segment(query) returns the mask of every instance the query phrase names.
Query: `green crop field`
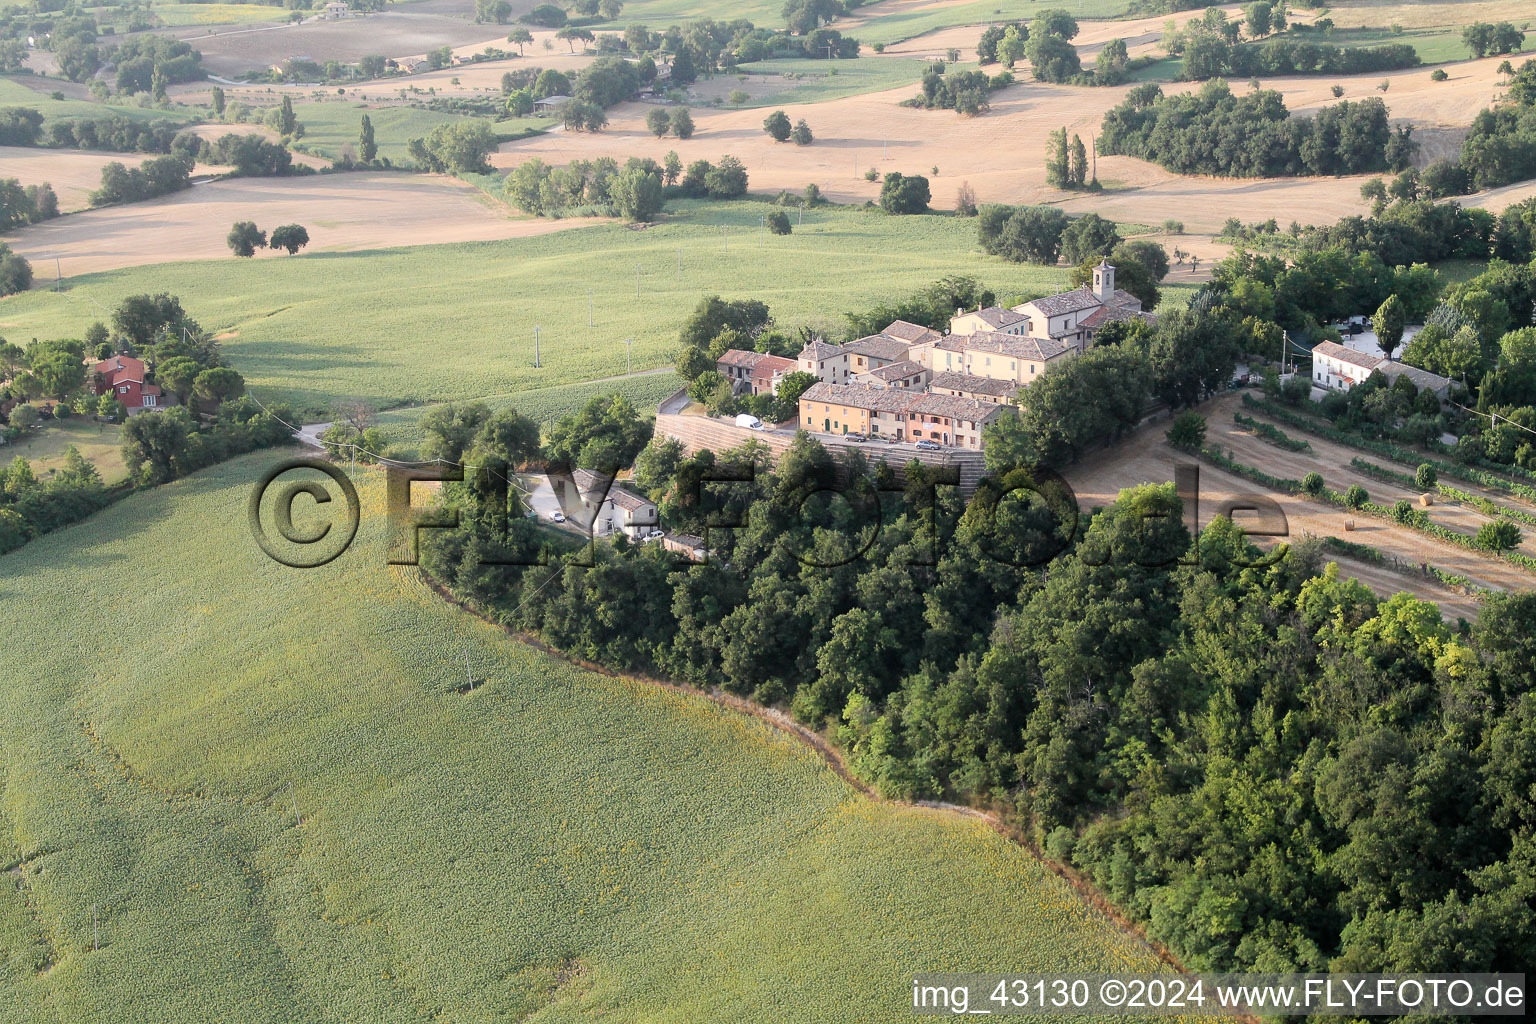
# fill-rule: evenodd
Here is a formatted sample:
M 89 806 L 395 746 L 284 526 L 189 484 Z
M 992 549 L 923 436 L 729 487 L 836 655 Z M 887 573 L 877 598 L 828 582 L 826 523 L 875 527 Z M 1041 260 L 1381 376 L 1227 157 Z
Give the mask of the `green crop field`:
M 119 116 L 134 120 L 150 121 L 155 120 L 188 121 L 196 116 L 196 112 L 174 109 L 166 110 L 140 107 L 128 104 L 102 104 L 92 100 L 52 99 L 47 91 L 38 91 L 22 83 L 18 76 L 0 78 L 0 106 L 24 106 L 37 110 L 49 119 L 92 118 Z M 53 88 L 47 81 L 33 78 L 34 82 L 46 89 Z
M 152 5 L 152 12 L 165 27 L 235 24 L 287 21 L 292 12 L 284 7 L 277 7 L 261 4 L 159 2 Z
M 338 99 L 295 103 L 295 113 L 306 132 L 298 147 L 308 152 L 334 159 L 340 155 L 342 145 L 351 144 L 356 150 L 362 116 L 367 113 L 373 125 L 380 156 L 398 164 L 411 163 L 407 148 L 410 139 L 423 137 L 440 124 L 469 120 L 470 116 L 428 110 L 409 106 L 390 106 L 378 107 Z M 509 141 L 540 133 L 556 122 L 547 118 L 522 118 L 495 122 L 492 129 L 504 140 Z
M 0 1020 L 31 1024 L 336 1021 L 909 1021 L 910 974 L 926 970 L 1159 970 L 1155 957 L 1096 914 L 1035 859 L 972 818 L 872 802 L 856 793 L 805 747 L 760 722 L 695 697 L 583 671 L 534 650 L 440 601 L 405 569 L 388 567 L 378 474 L 360 473 L 364 513 L 356 545 L 329 566 L 304 572 L 268 562 L 247 533 L 244 509 L 254 478 L 286 454 L 266 451 L 125 500 L 93 518 L 0 558 L 0 587 L 7 618 L 0 661 Z
M 170 263 L 71 278 L 62 292 L 35 291 L 0 301 L 0 333 L 15 339 L 77 336 L 127 294 L 166 291 L 177 295 L 205 328 L 234 332 L 224 343 L 226 354 L 263 400 L 286 400 L 319 412 L 340 398 L 362 398 L 383 406 L 471 398 L 583 381 L 625 372 L 626 339 L 633 338 L 634 370 L 670 365 L 680 322 L 708 294 L 763 299 L 786 328 L 807 324 L 841 337 L 843 312 L 902 297 L 948 274 L 975 275 L 1006 301 L 1063 288 L 1067 270 L 1008 263 L 978 252 L 975 220 L 940 216 L 890 217 L 876 210 L 847 207 L 817 208 L 790 237 L 765 236 L 758 224 L 771 205 L 743 200 L 735 203 L 674 202 L 668 219 L 643 231 L 616 224 L 587 226 L 528 239 L 343 253 L 315 253 L 277 260 Z M 534 368 L 534 327 L 540 327 L 542 368 Z M 588 286 L 594 281 L 589 327 Z
M 894 42 L 952 26 L 981 25 L 1004 20 L 1028 20 L 1042 7 L 1037 0 L 976 0 L 972 3 L 950 4 L 939 2 L 889 13 L 883 7 L 876 11 L 854 7 L 850 19 L 869 19 L 867 24 L 852 25 L 839 20 L 831 26 L 866 43 Z M 622 32 L 627 24 L 641 23 L 656 27 L 685 23 L 703 17 L 726 21 L 743 18 L 761 27 L 779 28 L 783 26 L 782 3 L 772 0 L 627 0 L 619 20 L 598 27 Z M 1102 19 L 1126 16 L 1132 5 L 1130 0 L 1063 0 L 1050 6 L 1067 10 L 1080 19 Z
M 917 59 L 880 58 L 867 57 L 855 60 L 815 61 L 800 59 L 777 59 L 738 65 L 737 72 L 750 76 L 739 86 L 752 97 L 744 107 L 781 106 L 794 103 L 813 103 L 916 84 L 921 80 L 926 63 Z M 801 75 L 799 80 L 785 89 L 761 96 L 754 96 L 755 75 Z M 959 63 L 949 67 L 949 73 L 975 69 L 975 64 Z
M 641 411 L 653 413 L 662 401 L 683 386 L 683 380 L 674 373 L 665 371 L 639 374 L 612 380 L 602 380 L 521 391 L 507 394 L 481 396 L 475 400 L 482 402 L 493 412 L 510 407 L 547 427 L 581 407 L 593 398 L 617 393 L 627 398 Z M 404 459 L 414 458 L 424 437 L 420 427 L 420 420 L 433 405 L 394 408 L 379 415 L 376 422 L 389 443 L 388 456 Z

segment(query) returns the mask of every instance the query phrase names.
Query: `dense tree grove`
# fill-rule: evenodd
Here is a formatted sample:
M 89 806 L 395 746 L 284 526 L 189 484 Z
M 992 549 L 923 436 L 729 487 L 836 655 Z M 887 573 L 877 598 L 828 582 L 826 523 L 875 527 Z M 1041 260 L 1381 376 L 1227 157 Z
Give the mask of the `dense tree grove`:
M 482 173 L 489 170 L 487 158 L 497 145 L 497 140 L 488 123 L 479 119 L 440 123 L 424 138 L 411 139 L 408 144 L 408 150 L 412 158 L 425 168 L 434 172 L 455 174 Z
M 622 167 L 613 158 L 601 157 L 591 161 L 575 161 L 564 167 L 552 167 L 533 157 L 509 173 L 502 185 L 510 201 L 528 212 L 548 216 L 589 215 L 621 216 L 632 221 L 649 221 L 662 211 L 666 198 L 738 198 L 747 192 L 746 168 L 733 156 L 724 156 L 717 165 L 700 159 L 684 168 L 675 153 L 669 153 L 665 165 L 648 158 L 630 157 Z
M 1218 78 L 1193 92 L 1166 97 L 1157 85 L 1149 83 L 1132 89 L 1124 102 L 1106 113 L 1099 142 L 1100 152 L 1144 158 L 1177 173 L 1198 173 L 1239 177 L 1354 174 L 1406 167 L 1415 150 L 1408 128 L 1395 132 L 1388 125 L 1386 105 L 1376 98 L 1333 105 L 1308 118 L 1290 117 L 1279 93 L 1265 89 L 1237 96 Z
M 8 106 L 0 108 L 0 145 L 91 149 L 139 153 L 171 153 L 173 145 L 179 138 L 193 141 L 187 144 L 195 145 L 195 137 L 184 132 L 178 123 L 163 119 L 148 121 L 133 120 L 119 116 L 60 119 L 46 122 L 40 111 L 28 107 Z
M 116 66 L 115 88 L 123 92 L 149 92 L 155 89 L 157 79 L 162 86 L 204 78 L 201 54 L 184 41 L 147 33 L 129 37 L 106 55 L 106 59 Z
M 1142 485 L 1084 522 L 1049 484 L 1030 495 L 1037 471 L 999 467 L 967 503 L 914 463 L 876 528 L 877 486 L 896 487 L 888 469 L 870 473 L 857 455 L 842 465 L 804 435 L 771 469 L 760 447 L 686 456 L 676 442 L 656 441 L 638 459 L 635 483 L 654 497 L 672 528 L 705 536 L 714 556 L 703 566 L 621 538 L 563 555 L 505 506 L 502 494 L 473 480 L 445 488 L 466 528 L 427 532 L 422 560 L 431 574 L 505 625 L 534 633 L 573 656 L 726 691 L 790 709 L 802 722 L 831 729 L 854 771 L 890 797 L 954 799 L 1002 809 L 1057 857 L 1082 870 L 1191 968 L 1271 970 L 1520 970 L 1536 952 L 1531 903 L 1536 753 L 1536 594 L 1495 597 L 1467 630 L 1445 625 L 1434 606 L 1403 594 L 1386 601 L 1325 565 L 1310 540 L 1265 559 L 1224 519 L 1192 540 L 1172 485 Z M 830 495 L 842 478 L 847 500 Z
M 1248 7 L 1244 22 L 1228 21 L 1224 10 L 1209 7 L 1201 18 L 1176 27 L 1171 20 L 1161 43 L 1170 55 L 1183 56 L 1180 78 L 1198 81 L 1224 75 L 1241 76 L 1311 74 L 1343 75 L 1396 70 L 1420 65 L 1420 57 L 1411 45 L 1389 44 L 1372 47 L 1344 47 L 1292 38 L 1273 39 L 1263 43 L 1239 43 L 1239 30 L 1246 24 L 1251 38 L 1258 38 L 1274 27 L 1275 9 L 1265 2 Z
M 983 71 L 965 71 L 946 73 L 947 65 L 935 60 L 925 69 L 921 82 L 919 96 L 903 101 L 903 105 L 926 109 L 952 109 L 965 116 L 976 116 L 990 110 L 989 94 L 1014 83 L 1014 76 L 1006 71 L 990 77 Z
M 91 205 L 98 206 L 140 201 L 190 188 L 191 162 L 179 156 L 160 156 L 146 161 L 138 167 L 131 168 L 114 161 L 102 167 L 100 187 L 90 194 Z
M 45 221 L 59 215 L 58 198 L 49 184 L 22 186 L 17 178 L 0 179 L 0 230 L 9 230 L 16 227 Z

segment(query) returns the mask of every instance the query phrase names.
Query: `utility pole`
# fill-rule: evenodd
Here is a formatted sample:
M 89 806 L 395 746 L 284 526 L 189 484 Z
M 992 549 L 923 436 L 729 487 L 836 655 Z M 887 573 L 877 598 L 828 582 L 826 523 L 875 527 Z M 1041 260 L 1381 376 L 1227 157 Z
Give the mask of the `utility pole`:
M 470 667 L 469 654 L 467 648 L 464 651 L 466 678 L 466 685 L 468 690 L 472 691 L 474 688 L 474 681 L 470 671 Z
M 535 325 L 534 332 L 535 360 L 535 367 L 540 369 L 540 327 Z
M 292 804 L 295 818 L 296 826 L 302 826 L 302 820 L 300 816 L 297 801 L 291 781 L 288 785 L 288 789 Z
M 56 291 L 62 291 L 62 282 L 61 263 L 60 258 L 56 255 Z
M 626 350 L 626 374 L 632 374 L 632 338 L 625 338 Z

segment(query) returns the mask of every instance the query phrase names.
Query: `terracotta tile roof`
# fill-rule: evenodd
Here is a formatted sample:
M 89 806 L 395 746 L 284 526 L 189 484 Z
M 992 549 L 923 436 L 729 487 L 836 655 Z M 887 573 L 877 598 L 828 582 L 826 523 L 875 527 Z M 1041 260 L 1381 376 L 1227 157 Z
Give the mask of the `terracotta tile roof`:
M 1068 347 L 1055 340 L 990 332 L 985 332 L 956 339 L 956 349 L 962 351 L 978 351 L 995 353 L 1014 358 L 1020 358 L 1028 360 L 1047 361 L 1068 351 Z M 949 348 L 949 344 L 941 344 L 941 348 Z
M 716 361 L 718 365 L 722 365 L 745 368 L 750 370 L 766 357 L 765 353 L 746 350 L 729 349 Z
M 132 357 L 120 355 L 115 355 L 98 362 L 93 367 L 92 372 L 103 376 L 108 382 L 113 384 L 124 381 L 144 382 L 146 370 L 145 365 L 142 361 Z
M 798 355 L 798 359 L 805 359 L 815 361 L 820 361 L 843 354 L 843 348 L 823 341 L 816 341 L 810 343 L 803 348 Z
M 1016 313 L 1031 305 L 1047 316 L 1055 316 L 1103 305 L 1097 296 L 1088 287 L 1084 286 L 1070 291 L 1036 299 L 1012 308 Z
M 915 396 L 912 391 L 905 389 L 878 388 L 871 385 L 838 385 L 820 382 L 805 390 L 801 397 L 801 403 L 809 402 L 904 414 Z
M 1027 319 L 1025 315 L 1013 310 L 994 306 L 981 309 L 962 315 L 974 315 L 994 329 L 1011 326 Z
M 572 478 L 581 494 L 583 500 L 596 501 L 600 499 L 612 502 L 618 507 L 633 511 L 651 507 L 653 503 L 621 487 L 610 478 L 590 470 L 577 468 L 572 473 Z
M 900 339 L 880 334 L 864 337 L 845 344 L 843 350 L 850 353 L 891 360 L 901 360 L 907 357 L 911 345 Z
M 1012 382 L 952 371 L 946 371 L 936 375 L 929 384 L 932 389 L 944 388 L 971 393 L 986 394 L 1002 397 L 1011 395 L 1017 391 L 1017 385 Z
M 937 340 L 942 337 L 940 332 L 902 320 L 896 320 L 886 327 L 881 333 L 912 344 L 918 344 Z
M 917 414 L 945 416 L 950 419 L 978 423 L 986 423 L 1002 413 L 1005 407 L 997 403 L 983 402 L 957 396 L 933 394 L 916 395 L 908 411 Z
M 1141 312 L 1140 310 L 1119 305 L 1104 305 L 1080 321 L 1078 326 L 1096 329 L 1109 322 L 1141 318 L 1155 322 L 1155 315 Z
M 1357 367 L 1367 371 L 1373 370 L 1386 361 L 1383 357 L 1372 355 L 1326 340 L 1313 348 L 1314 356 L 1325 356 Z
M 868 375 L 883 381 L 891 381 L 898 380 L 924 372 L 924 367 L 907 359 L 870 370 L 860 376 Z
M 983 402 L 951 395 L 940 395 L 901 389 L 878 388 L 867 385 L 833 385 L 822 382 L 812 386 L 801 397 L 802 402 L 819 403 L 906 415 L 918 414 L 940 416 L 975 423 L 986 423 L 1001 413 L 1005 407 L 997 403 Z
M 1448 387 L 1453 383 L 1450 379 L 1399 361 L 1386 360 L 1378 368 L 1389 380 L 1394 381 L 1400 376 L 1406 376 L 1420 389 L 1428 388 L 1437 391 Z
M 770 379 L 779 372 L 793 372 L 798 366 L 796 360 L 765 354 L 751 367 L 751 373 L 754 378 Z

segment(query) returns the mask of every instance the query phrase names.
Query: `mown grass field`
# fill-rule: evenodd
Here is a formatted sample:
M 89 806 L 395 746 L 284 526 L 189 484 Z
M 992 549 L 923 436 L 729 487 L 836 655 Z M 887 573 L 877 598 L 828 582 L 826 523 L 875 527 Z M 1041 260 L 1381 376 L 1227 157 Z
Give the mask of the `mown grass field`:
M 1066 269 L 1013 264 L 978 252 L 975 220 L 940 216 L 891 217 L 874 210 L 840 207 L 811 210 L 790 237 L 765 235 L 760 218 L 774 208 L 760 201 L 726 203 L 675 202 L 666 221 L 641 231 L 618 224 L 589 226 L 521 240 L 304 255 L 277 260 L 192 262 L 156 265 L 70 278 L 62 292 L 35 291 L 0 301 L 0 334 L 14 338 L 77 336 L 128 294 L 169 291 L 205 326 L 232 335 L 223 342 L 228 357 L 264 401 L 285 400 L 321 412 L 339 398 L 362 398 L 381 405 L 477 398 L 625 373 L 625 338 L 632 338 L 635 371 L 670 365 L 681 321 L 708 294 L 765 300 L 783 328 L 809 325 L 841 337 L 844 312 L 903 297 L 948 274 L 975 275 L 1005 300 L 1048 293 L 1066 285 Z M 534 327 L 540 329 L 542 368 L 534 368 Z
M 869 802 L 804 747 L 765 725 L 698 698 L 574 669 L 454 610 L 386 559 L 381 487 L 374 472 L 359 474 L 365 512 L 356 545 L 328 567 L 304 572 L 268 562 L 248 535 L 243 511 L 254 477 L 284 454 L 267 451 L 123 501 L 90 520 L 0 557 L 0 592 L 8 618 L 0 661 L 0 1020 L 21 1022 L 564 1021 L 907 1021 L 913 971 L 1159 970 L 1151 955 L 1095 914 L 1040 864 L 974 819 Z M 467 658 L 476 689 L 461 695 Z
M 106 484 L 118 483 L 126 478 L 127 472 L 121 453 L 121 426 L 114 424 L 97 422 L 73 415 L 65 420 L 49 421 L 39 426 L 29 435 L 0 448 L 0 465 L 8 464 L 16 455 L 28 459 L 37 478 L 46 481 L 49 475 L 63 467 L 68 448 L 72 445 L 78 448 L 84 458 L 95 466 Z

